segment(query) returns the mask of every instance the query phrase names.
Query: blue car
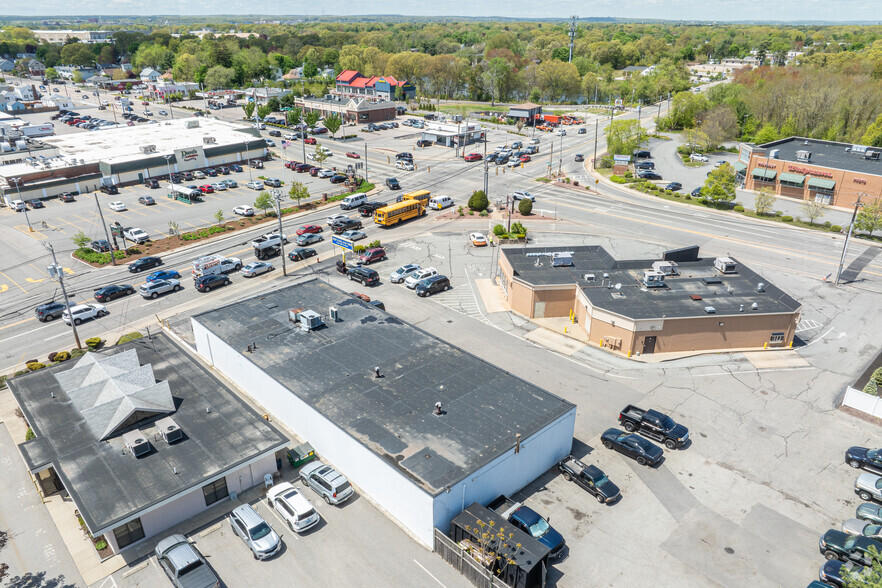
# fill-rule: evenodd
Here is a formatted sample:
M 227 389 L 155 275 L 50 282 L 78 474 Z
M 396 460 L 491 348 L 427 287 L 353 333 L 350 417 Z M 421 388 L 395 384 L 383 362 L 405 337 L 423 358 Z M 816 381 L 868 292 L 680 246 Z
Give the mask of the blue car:
M 180 279 L 181 277 L 180 272 L 173 270 L 160 270 L 150 274 L 146 277 L 146 281 L 150 282 L 162 280 L 175 279 Z
M 852 562 L 843 562 L 835 559 L 828 561 L 822 565 L 819 571 L 819 577 L 820 581 L 839 587 L 844 586 L 845 580 L 844 576 L 849 573 L 854 574 L 860 574 L 864 572 L 864 567 Z
M 565 541 L 561 534 L 548 524 L 544 518 L 527 506 L 522 506 L 511 515 L 510 521 L 522 530 L 528 533 L 551 550 L 550 555 L 552 559 L 562 556 Z

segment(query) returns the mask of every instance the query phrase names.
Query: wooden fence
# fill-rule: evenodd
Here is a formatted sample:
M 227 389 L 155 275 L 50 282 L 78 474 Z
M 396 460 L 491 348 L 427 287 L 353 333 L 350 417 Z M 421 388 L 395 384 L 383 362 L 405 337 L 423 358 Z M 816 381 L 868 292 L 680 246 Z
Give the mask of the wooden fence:
M 506 584 L 496 577 L 486 568 L 480 565 L 477 561 L 467 554 L 454 542 L 436 528 L 434 532 L 434 551 L 472 583 L 476 588 L 509 588 Z

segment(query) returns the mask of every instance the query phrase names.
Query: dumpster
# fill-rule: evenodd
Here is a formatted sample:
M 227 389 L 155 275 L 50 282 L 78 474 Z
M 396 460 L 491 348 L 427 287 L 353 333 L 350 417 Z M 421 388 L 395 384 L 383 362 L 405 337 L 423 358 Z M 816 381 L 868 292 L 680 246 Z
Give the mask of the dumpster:
M 294 448 L 287 451 L 287 456 L 288 460 L 292 467 L 299 467 L 307 463 L 315 458 L 315 453 L 313 447 L 308 443 L 304 443 Z

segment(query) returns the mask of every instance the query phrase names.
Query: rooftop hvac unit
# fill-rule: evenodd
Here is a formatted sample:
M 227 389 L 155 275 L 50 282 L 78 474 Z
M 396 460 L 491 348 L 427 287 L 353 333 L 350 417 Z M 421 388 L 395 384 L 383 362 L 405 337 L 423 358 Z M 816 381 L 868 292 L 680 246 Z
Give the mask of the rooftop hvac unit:
M 870 160 L 879 161 L 880 159 L 880 152 L 876 151 L 867 151 L 864 156 L 865 160 Z
M 186 120 L 185 128 L 190 129 L 199 128 L 200 124 L 198 119 L 191 118 Z
M 337 322 L 338 320 L 338 309 L 335 307 L 330 307 L 329 310 L 329 315 L 332 322 Z
M 654 271 L 662 273 L 666 275 L 675 275 L 678 273 L 677 269 L 677 265 L 675 262 L 665 261 L 657 261 L 652 263 L 652 267 Z
M 217 142 L 216 138 L 211 136 L 205 136 L 207 137 L 203 137 L 203 143 L 206 144 L 216 144 Z
M 9 143 L 3 142 L 1 143 L 0 144 L 0 148 L 4 153 L 13 151 L 13 149 L 10 145 Z
M 731 274 L 736 273 L 737 265 L 733 259 L 726 257 L 716 258 L 714 262 L 714 267 L 719 271 L 724 274 Z
M 157 149 L 155 145 L 144 145 L 140 147 L 140 152 L 143 154 L 148 154 L 155 153 Z
M 144 436 L 139 430 L 134 430 L 124 434 L 123 439 L 126 446 L 136 458 L 146 454 L 150 451 L 150 444 Z
M 665 274 L 658 272 L 650 270 L 644 270 L 643 281 L 644 286 L 648 288 L 653 288 L 664 287 L 665 283 L 664 282 Z
M 557 267 L 572 266 L 573 264 L 572 260 L 573 252 L 552 252 L 551 255 L 552 266 Z
M 321 316 L 316 312 L 311 310 L 297 309 L 289 310 L 289 320 L 295 323 L 299 323 L 302 330 L 308 332 L 324 325 Z
M 156 424 L 165 441 L 170 444 L 174 443 L 183 439 L 183 432 L 173 419 L 170 417 L 166 417 L 157 421 Z
M 769 158 L 774 159 L 779 159 L 780 149 L 771 149 L 769 153 Z
M 17 140 L 15 144 L 17 149 L 22 151 L 27 150 L 27 145 L 25 141 L 21 140 Z
M 796 150 L 796 160 L 801 161 L 809 162 L 811 159 L 812 152 L 805 150 Z
M 704 306 L 704 311 L 708 314 L 715 314 L 715 308 L 712 306 L 706 306 L 705 308 Z

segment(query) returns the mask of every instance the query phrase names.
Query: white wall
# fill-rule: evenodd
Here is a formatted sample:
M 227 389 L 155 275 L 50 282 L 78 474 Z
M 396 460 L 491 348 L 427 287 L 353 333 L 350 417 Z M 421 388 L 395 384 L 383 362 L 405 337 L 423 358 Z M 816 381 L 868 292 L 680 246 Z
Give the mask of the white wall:
M 572 448 L 576 411 L 574 406 L 570 411 L 532 436 L 521 442 L 519 453 L 515 453 L 513 448 L 467 478 L 452 486 L 450 492 L 439 493 L 434 502 L 434 525 L 447 534 L 450 521 L 466 507 L 476 501 L 485 505 L 501 494 L 510 495 L 519 490 L 540 476 L 568 455 Z
M 194 320 L 192 323 L 197 350 L 201 355 L 300 437 L 309 441 L 323 461 L 329 462 L 429 549 L 433 544 L 434 509 L 432 497 L 400 472 L 268 375 L 237 350 L 233 349 Z

